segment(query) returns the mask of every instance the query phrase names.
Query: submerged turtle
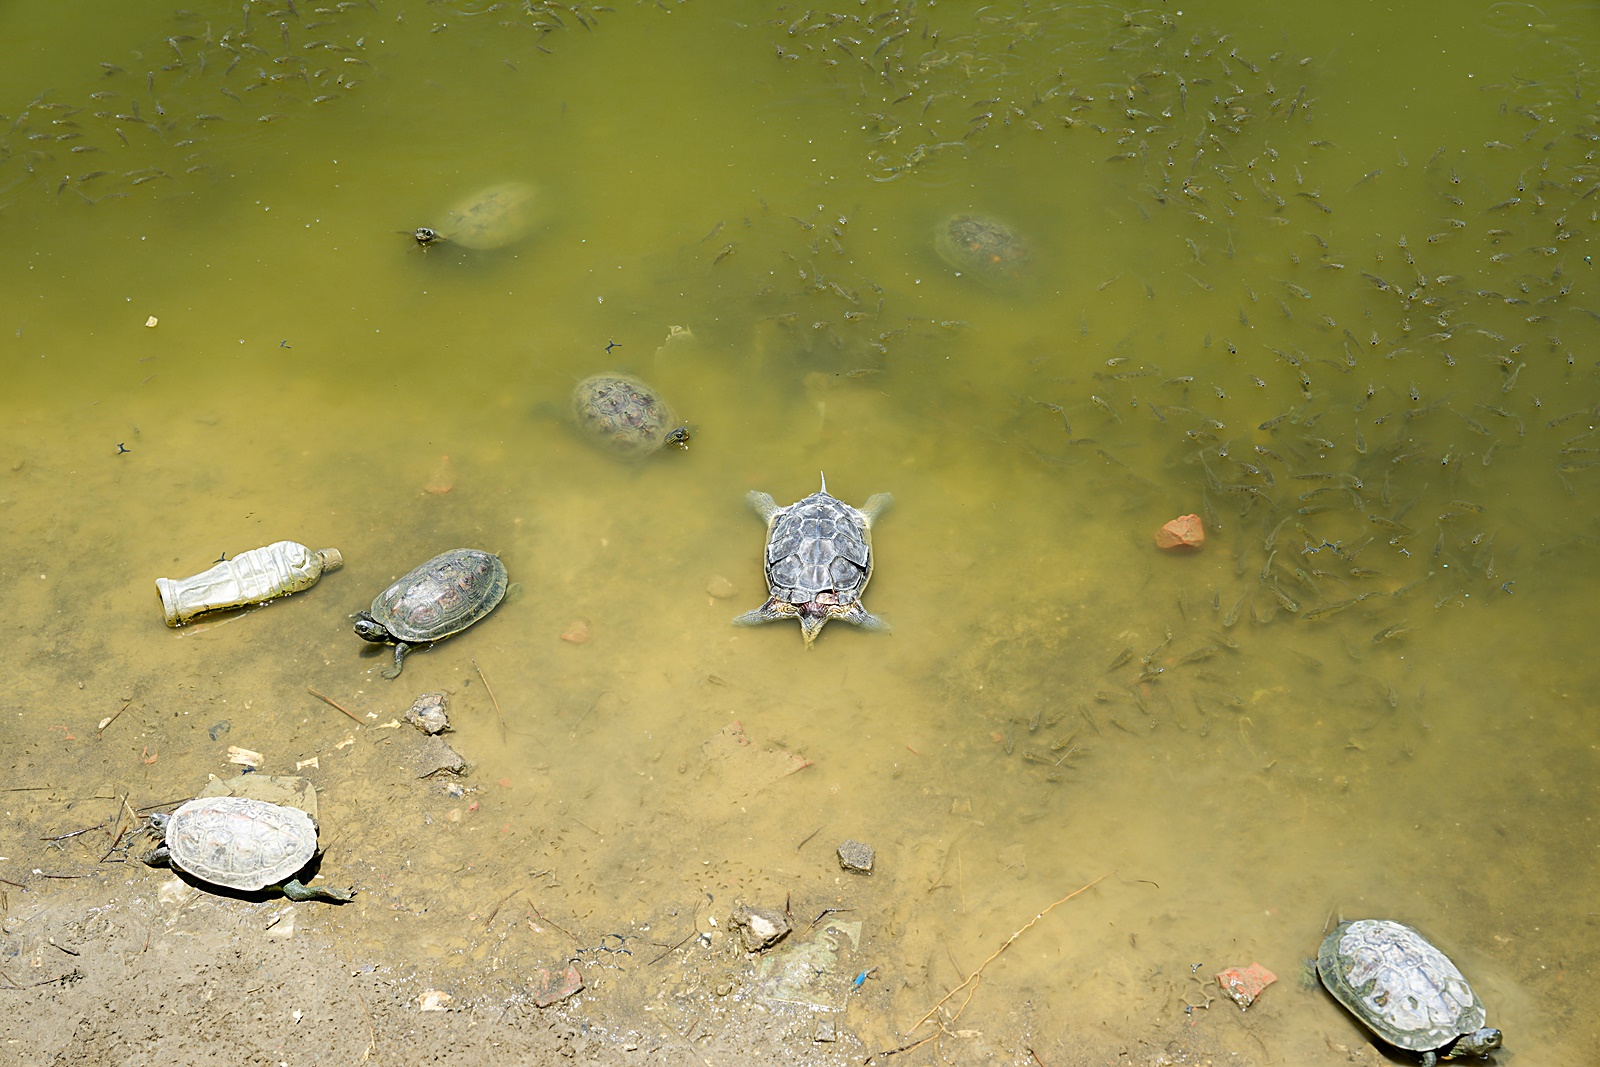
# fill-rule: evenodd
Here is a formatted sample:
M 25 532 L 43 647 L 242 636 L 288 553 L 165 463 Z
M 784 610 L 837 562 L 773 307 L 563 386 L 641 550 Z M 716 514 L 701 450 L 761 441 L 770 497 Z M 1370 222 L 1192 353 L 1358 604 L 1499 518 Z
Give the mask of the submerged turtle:
M 1486 1009 L 1453 962 L 1413 928 L 1394 921 L 1366 919 L 1342 923 L 1323 940 L 1317 960 L 1317 972 L 1332 995 L 1384 1041 L 1401 1049 L 1421 1053 L 1421 1067 L 1432 1067 L 1440 1057 L 1487 1056 L 1501 1044 L 1501 1031 L 1485 1026 Z
M 169 815 L 150 815 L 152 825 L 163 832 L 164 843 L 144 858 L 150 866 L 172 866 L 210 884 L 247 892 L 276 887 L 294 902 L 318 899 L 342 904 L 353 899 L 353 891 L 323 886 L 309 887 L 294 876 L 306 867 L 318 852 L 316 823 L 301 809 L 238 796 L 216 796 L 189 800 Z
M 534 208 L 536 193 L 532 186 L 521 182 L 508 182 L 489 187 L 461 200 L 448 213 L 444 227 L 421 226 L 400 232 L 412 237 L 424 251 L 437 243 L 450 243 L 469 249 L 483 251 L 504 248 L 522 241 L 532 232 L 536 221 Z
M 1005 225 L 994 218 L 978 215 L 959 215 L 941 222 L 935 233 L 935 248 L 941 259 L 960 274 L 971 275 L 990 282 L 1008 282 L 1022 275 L 1027 268 L 1030 252 L 1026 241 Z
M 824 476 L 821 490 L 787 507 L 779 508 L 768 493 L 752 491 L 747 499 L 769 527 L 763 565 L 771 596 L 762 606 L 733 619 L 735 625 L 750 625 L 797 617 L 808 649 L 829 620 L 839 619 L 869 630 L 888 631 L 889 625 L 866 611 L 859 601 L 873 569 L 870 530 L 872 522 L 893 501 L 889 493 L 875 494 L 859 510 L 827 494 Z
M 507 570 L 495 555 L 472 549 L 457 549 L 443 553 L 403 575 L 374 599 L 369 610 L 355 615 L 355 632 L 370 643 L 395 643 L 394 668 L 381 671 L 386 678 L 397 679 L 403 668 L 403 657 L 414 645 L 434 643 L 461 631 L 488 615 L 504 597 L 508 584 Z
M 690 436 L 687 426 L 679 423 L 671 406 L 651 386 L 636 378 L 621 374 L 602 374 L 585 379 L 575 387 L 572 399 L 574 418 L 579 428 L 597 444 L 616 454 L 636 458 L 652 454 L 668 442 L 687 449 Z

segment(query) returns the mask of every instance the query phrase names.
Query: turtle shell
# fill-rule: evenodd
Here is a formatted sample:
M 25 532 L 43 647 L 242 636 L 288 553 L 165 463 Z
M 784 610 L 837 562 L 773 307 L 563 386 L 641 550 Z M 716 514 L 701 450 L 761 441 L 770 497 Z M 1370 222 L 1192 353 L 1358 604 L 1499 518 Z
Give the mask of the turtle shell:
M 399 578 L 372 601 L 370 613 L 397 641 L 412 644 L 437 641 L 464 629 L 488 615 L 502 599 L 509 583 L 505 566 L 493 554 L 471 549 L 454 549 L 435 557 Z
M 1317 961 L 1318 974 L 1333 996 L 1382 1039 L 1398 1048 L 1421 1052 L 1437 1050 L 1485 1025 L 1486 1009 L 1453 962 L 1412 927 L 1393 921 L 1366 919 L 1341 923 L 1321 944 Z
M 165 839 L 172 864 L 206 882 L 244 891 L 257 890 L 283 882 L 305 867 L 317 851 L 317 827 L 305 811 L 258 800 L 230 796 L 202 798 L 188 801 L 171 814 L 166 826 Z
M 765 554 L 765 570 L 771 596 L 788 603 L 799 605 L 817 601 L 829 593 L 828 602 L 844 606 L 858 602 L 872 572 L 872 556 L 866 515 L 821 490 L 773 514 Z
M 488 250 L 503 248 L 521 241 L 531 233 L 535 222 L 534 205 L 536 194 L 532 186 L 518 182 L 508 182 L 484 189 L 460 201 L 448 213 L 445 234 L 447 240 L 469 249 Z
M 580 430 L 595 443 L 616 454 L 636 458 L 654 453 L 669 441 L 685 445 L 689 436 L 670 405 L 648 384 L 637 378 L 621 374 L 603 374 L 590 377 L 577 384 L 572 395 L 573 416 Z
M 1030 257 L 1028 243 L 1002 222 L 988 216 L 976 215 L 959 215 L 943 221 L 935 231 L 935 249 L 942 260 L 959 273 L 991 282 L 1007 282 L 1018 278 L 1026 271 Z

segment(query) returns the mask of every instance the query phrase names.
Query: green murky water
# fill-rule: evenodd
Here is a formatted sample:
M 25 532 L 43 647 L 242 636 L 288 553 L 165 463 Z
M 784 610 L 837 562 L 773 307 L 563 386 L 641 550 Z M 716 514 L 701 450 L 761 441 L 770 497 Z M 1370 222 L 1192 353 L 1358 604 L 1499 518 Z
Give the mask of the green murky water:
M 1416 924 L 1453 953 L 1508 1036 L 1503 1061 L 1572 1062 L 1595 1041 L 1594 670 L 1586 656 L 1596 582 L 1600 313 L 1593 254 L 1600 186 L 1599 26 L 1584 4 L 1348 5 L 1293 13 L 1245 1 L 1201 12 L 1092 5 L 845 4 L 840 11 L 697 2 L 600 6 L 230 4 L 156 16 L 112 3 L 0 11 L 5 37 L 39 42 L 10 56 L 2 85 L 0 347 L 4 364 L 4 607 L 13 624 L 9 775 L 66 790 L 110 781 L 148 802 L 188 794 L 237 742 L 281 772 L 314 755 L 332 767 L 350 724 L 306 694 L 307 685 L 382 721 L 430 688 L 457 694 L 459 747 L 485 787 L 481 837 L 413 811 L 347 805 L 335 865 L 453 914 L 556 869 L 566 912 L 622 926 L 704 893 L 773 903 L 799 885 L 860 904 L 880 1021 L 856 1024 L 886 1046 L 1040 908 L 1100 874 L 1112 877 L 1037 925 L 993 966 L 957 1026 L 1124 1043 L 1187 1021 L 1255 1063 L 1333 1063 L 1364 1040 L 1336 1006 L 1292 981 L 1331 917 L 1389 916 Z M 727 619 L 764 599 L 751 487 L 791 502 L 817 488 L 855 503 L 889 490 L 868 606 L 895 626 L 890 638 L 834 626 L 806 653 L 793 626 L 735 631 Z M 458 544 L 498 551 L 523 595 L 384 683 L 347 620 L 396 574 Z M 151 582 L 284 537 L 342 549 L 348 566 L 295 599 L 174 634 L 161 624 Z M 693 424 L 694 448 L 625 467 L 583 446 L 561 418 L 573 382 L 608 368 L 648 377 Z M 473 191 L 509 179 L 539 188 L 539 233 L 500 253 L 418 249 L 406 235 Z M 956 274 L 932 252 L 940 220 L 971 212 L 1003 219 L 1030 248 L 1027 276 L 1002 285 Z M 775 783 L 703 746 L 736 719 L 759 748 L 781 746 L 814 764 Z M 1254 959 L 1286 978 L 1243 1018 L 1196 977 Z M 851 836 L 879 849 L 871 891 L 833 880 L 831 846 Z M 1205 518 L 1207 546 L 1181 558 L 1152 547 L 1160 523 L 1189 511 Z M 412 951 L 472 956 L 439 932 L 419 927 Z M 95 738 L 94 723 L 127 703 L 130 719 Z M 345 912 L 352 938 L 393 937 Z M 415 877 L 389 851 L 398 825 Z

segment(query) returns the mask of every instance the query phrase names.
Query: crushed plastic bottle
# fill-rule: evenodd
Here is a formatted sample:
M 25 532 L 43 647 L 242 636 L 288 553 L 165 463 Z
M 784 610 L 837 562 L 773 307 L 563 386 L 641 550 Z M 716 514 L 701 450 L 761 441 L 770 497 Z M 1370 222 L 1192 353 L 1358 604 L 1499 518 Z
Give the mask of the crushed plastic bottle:
M 342 567 L 342 555 L 335 549 L 312 550 L 294 541 L 281 541 L 220 562 L 205 572 L 182 580 L 156 579 L 168 627 L 179 627 L 201 614 L 254 604 L 307 589 L 316 583 L 324 572 Z

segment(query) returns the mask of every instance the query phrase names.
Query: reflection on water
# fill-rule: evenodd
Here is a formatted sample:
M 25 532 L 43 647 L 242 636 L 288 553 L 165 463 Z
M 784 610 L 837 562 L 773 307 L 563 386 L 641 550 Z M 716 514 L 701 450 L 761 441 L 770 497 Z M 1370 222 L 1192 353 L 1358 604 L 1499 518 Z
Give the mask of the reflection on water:
M 1195 976 L 1258 959 L 1288 977 L 1334 917 L 1389 916 L 1420 926 L 1465 968 L 1515 1052 L 1554 1063 L 1592 1031 L 1593 920 L 1581 901 L 1596 872 L 1584 827 L 1594 750 L 1581 645 L 1594 579 L 1600 309 L 1589 249 L 1598 215 L 1592 13 L 1582 6 L 1470 5 L 1422 28 L 1372 4 L 1284 24 L 1257 4 L 1196 16 L 1098 6 L 865 4 L 842 15 L 740 4 L 328 6 L 246 4 L 152 16 L 111 5 L 81 35 L 1 21 L 50 43 L 47 66 L 13 65 L 3 146 L 7 562 L 19 774 L 87 775 L 154 801 L 188 793 L 236 742 L 284 763 L 311 757 L 350 792 L 333 865 L 372 875 L 367 901 L 336 919 L 357 943 L 391 942 L 381 912 L 424 897 L 455 916 L 532 883 L 595 929 L 650 921 L 696 899 L 856 907 L 863 963 L 879 968 L 850 1025 L 885 1048 L 1039 909 L 1102 873 L 1113 876 L 1036 926 L 990 969 L 959 1025 L 1079 1042 L 1089 1019 L 1117 1046 L 1186 1021 L 1261 1062 L 1334 1062 L 1363 1039 L 1326 998 L 1281 983 L 1237 1026 Z M 761 529 L 742 503 L 752 487 L 791 502 L 816 489 L 819 470 L 847 502 L 889 490 L 870 601 L 893 637 L 834 627 L 807 653 L 792 627 L 734 630 L 728 619 L 761 599 Z M 384 721 L 425 689 L 452 689 L 483 804 L 458 825 L 355 804 L 346 726 L 304 695 L 307 684 Z M 347 619 L 415 563 L 457 545 L 498 552 L 522 590 L 479 627 L 414 658 L 391 688 Z M 293 600 L 173 635 L 162 626 L 150 582 L 283 537 L 339 547 L 347 567 Z M 605 370 L 645 377 L 690 421 L 694 447 L 623 465 L 583 444 L 563 420 L 573 383 Z M 962 277 L 935 254 L 935 231 L 961 214 L 1002 218 L 1030 248 L 1024 277 Z M 450 206 L 507 181 L 536 187 L 536 232 L 502 249 L 449 242 Z M 717 737 L 736 719 L 751 742 L 812 761 L 794 775 L 720 758 Z M 125 703 L 135 724 L 87 748 L 47 741 L 52 724 L 93 722 Z M 1153 548 L 1154 529 L 1188 511 L 1206 519 L 1207 547 L 1181 558 Z M 879 851 L 871 882 L 840 878 L 831 848 L 851 837 Z M 473 957 L 455 927 L 422 925 L 401 950 Z M 447 236 L 424 251 L 410 235 L 421 225 Z

